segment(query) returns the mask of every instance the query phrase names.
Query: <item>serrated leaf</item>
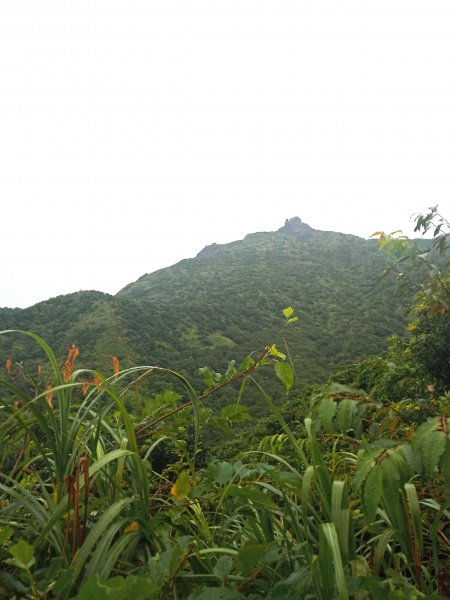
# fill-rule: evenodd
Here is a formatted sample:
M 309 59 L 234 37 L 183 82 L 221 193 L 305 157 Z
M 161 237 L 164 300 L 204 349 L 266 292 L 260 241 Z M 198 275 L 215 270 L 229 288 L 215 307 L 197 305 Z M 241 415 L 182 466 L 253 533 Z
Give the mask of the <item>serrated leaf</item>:
M 400 528 L 403 516 L 403 507 L 401 501 L 399 492 L 400 488 L 400 475 L 396 465 L 390 458 L 386 458 L 375 468 L 381 469 L 383 477 L 382 494 L 383 504 L 389 516 L 392 526 Z
M 432 474 L 440 459 L 445 450 L 447 438 L 446 434 L 442 431 L 432 431 L 423 439 L 422 448 L 422 456 L 425 469 L 428 474 Z
M 357 402 L 349 399 L 345 399 L 340 401 L 338 405 L 336 421 L 339 428 L 340 432 L 345 433 L 351 428 L 352 424 L 353 415 L 357 408 Z
M 319 415 L 321 423 L 326 433 L 333 433 L 333 419 L 336 413 L 337 409 L 337 403 L 330 398 L 325 398 L 321 403 L 319 409 Z
M 356 472 L 352 482 L 352 486 L 354 490 L 358 490 L 362 485 L 367 476 L 371 471 L 375 464 L 374 457 L 376 455 L 372 452 L 370 453 L 361 451 L 358 455 Z
M 368 475 L 366 479 L 363 491 L 363 509 L 366 519 L 370 524 L 375 518 L 376 513 L 382 494 L 382 484 L 383 480 L 382 471 L 378 466 L 375 466 Z
M 294 381 L 294 373 L 292 368 L 290 364 L 285 362 L 277 362 L 275 365 L 275 371 L 277 376 L 281 380 L 285 387 L 287 392 L 292 388 Z
M 412 446 L 415 453 L 421 453 L 422 448 L 424 440 L 432 431 L 436 431 L 439 425 L 439 420 L 435 416 L 434 418 L 430 418 L 424 423 L 419 426 L 417 430 L 414 434 L 411 440 Z

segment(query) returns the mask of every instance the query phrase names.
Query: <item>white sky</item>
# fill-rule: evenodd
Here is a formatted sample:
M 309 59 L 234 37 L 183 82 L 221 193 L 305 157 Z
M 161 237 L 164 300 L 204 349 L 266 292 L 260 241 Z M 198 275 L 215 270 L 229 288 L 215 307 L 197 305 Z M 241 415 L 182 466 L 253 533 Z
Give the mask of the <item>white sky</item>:
M 298 216 L 315 228 L 353 233 L 367 238 L 375 229 L 413 231 L 408 226 L 410 215 L 437 203 L 448 217 L 450 208 L 450 2 L 446 0 L 264 1 L 226 0 L 6 1 L 0 4 L 0 306 L 27 306 L 49 297 L 86 288 L 114 293 L 141 275 L 197 254 L 205 244 L 230 242 L 251 232 L 278 229 L 287 217 Z

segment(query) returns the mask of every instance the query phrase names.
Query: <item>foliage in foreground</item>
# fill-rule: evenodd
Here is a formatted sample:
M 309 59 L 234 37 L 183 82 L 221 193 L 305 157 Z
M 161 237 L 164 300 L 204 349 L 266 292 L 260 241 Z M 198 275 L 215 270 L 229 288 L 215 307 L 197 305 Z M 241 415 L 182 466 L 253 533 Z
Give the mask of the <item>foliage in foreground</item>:
M 57 598 L 64 600 L 140 599 L 239 600 L 243 598 L 345 600 L 444 598 L 450 596 L 450 429 L 449 394 L 441 377 L 427 397 L 406 402 L 340 383 L 325 386 L 296 405 L 296 420 L 290 420 L 260 385 L 259 372 L 272 368 L 287 392 L 294 384 L 293 366 L 273 345 L 256 357 L 249 356 L 238 367 L 231 362 L 223 375 L 203 368 L 204 390 L 198 395 L 187 379 L 176 372 L 156 367 L 138 367 L 120 371 L 116 360 L 112 377 L 74 368 L 79 350 L 73 346 L 62 370 L 49 346 L 35 334 L 25 333 L 41 347 L 49 363 L 34 377 L 26 376 L 19 366 L 7 361 L 0 406 L 0 598 Z M 249 418 L 241 400 L 250 385 L 256 390 L 279 424 L 279 430 L 236 456 L 199 465 L 204 452 L 202 431 L 229 431 L 233 424 Z M 126 407 L 126 399 L 143 378 L 172 377 L 180 386 L 180 395 L 169 388 L 146 402 L 142 420 L 137 423 Z M 216 415 L 202 407 L 202 400 L 227 386 L 236 386 L 236 401 Z M 419 320 L 447 315 L 445 288 L 423 299 Z M 163 447 L 170 448 L 170 461 L 159 460 Z M 292 309 L 284 309 L 286 324 L 294 319 Z M 433 374 L 424 366 L 422 387 Z M 415 411 L 418 402 L 428 411 Z
M 153 414 L 137 427 L 124 405 L 124 398 L 134 379 L 155 374 L 154 368 L 128 369 L 105 380 L 100 374 L 73 370 L 77 349 L 72 349 L 62 375 L 52 352 L 41 339 L 31 334 L 45 351 L 52 367 L 52 388 L 27 390 L 33 379 L 18 385 L 8 375 L 3 382 L 9 401 L 2 406 L 1 544 L 0 557 L 2 568 L 0 598 L 123 599 L 131 594 L 141 599 L 186 598 L 192 600 L 256 598 L 360 598 L 437 598 L 448 591 L 450 444 L 448 415 L 434 415 L 417 428 L 385 427 L 391 412 L 363 394 L 341 385 L 313 397 L 302 420 L 293 429 L 256 380 L 257 370 L 272 363 L 286 388 L 292 385 L 292 369 L 275 347 L 267 348 L 256 361 L 247 359 L 240 369 L 229 372 L 220 383 L 210 381 L 210 391 L 232 380 L 253 383 L 278 420 L 283 433 L 264 439 L 259 447 L 243 453 L 239 459 L 211 462 L 205 469 L 196 469 L 200 428 L 243 417 L 238 403 L 228 408 L 220 419 L 203 410 L 190 383 L 182 377 L 186 400 L 163 415 Z M 181 432 L 179 461 L 161 473 L 152 469 L 152 454 L 165 437 L 174 437 L 169 420 L 178 414 L 189 431 L 184 440 Z

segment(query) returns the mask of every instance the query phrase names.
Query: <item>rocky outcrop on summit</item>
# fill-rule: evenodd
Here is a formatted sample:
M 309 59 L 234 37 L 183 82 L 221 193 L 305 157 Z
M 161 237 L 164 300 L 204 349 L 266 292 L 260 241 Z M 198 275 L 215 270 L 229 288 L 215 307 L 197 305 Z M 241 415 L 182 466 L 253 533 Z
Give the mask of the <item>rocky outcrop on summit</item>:
M 304 240 L 309 239 L 311 235 L 315 230 L 307 224 L 302 222 L 302 220 L 297 216 L 290 219 L 286 219 L 285 225 L 278 230 L 278 232 L 283 233 L 294 236 L 299 239 Z

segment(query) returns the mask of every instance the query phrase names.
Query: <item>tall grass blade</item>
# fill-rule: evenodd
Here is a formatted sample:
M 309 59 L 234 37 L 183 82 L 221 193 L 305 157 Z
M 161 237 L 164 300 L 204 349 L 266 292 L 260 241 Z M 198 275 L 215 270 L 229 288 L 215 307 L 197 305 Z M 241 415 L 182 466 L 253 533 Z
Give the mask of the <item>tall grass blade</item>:
M 324 537 L 320 540 L 321 544 L 325 540 L 328 547 L 329 555 L 331 556 L 334 576 L 334 581 L 339 600 L 348 600 L 349 596 L 344 571 L 337 533 L 334 523 L 325 523 L 320 527 Z M 329 579 L 328 573 L 326 579 Z M 324 554 L 328 555 L 328 552 Z
M 75 556 L 71 566 L 73 574 L 72 577 L 72 585 L 81 573 L 95 545 L 100 538 L 107 535 L 109 526 L 125 508 L 135 501 L 135 499 L 131 497 L 124 498 L 115 503 L 106 510 L 88 534 L 83 544 Z

